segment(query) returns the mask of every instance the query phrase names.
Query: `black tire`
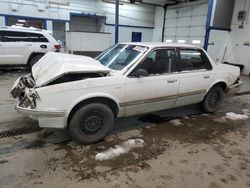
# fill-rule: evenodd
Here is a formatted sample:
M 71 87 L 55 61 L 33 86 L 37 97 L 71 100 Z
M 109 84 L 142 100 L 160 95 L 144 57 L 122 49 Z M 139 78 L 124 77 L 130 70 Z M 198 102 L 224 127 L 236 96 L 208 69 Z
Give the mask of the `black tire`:
M 45 54 L 36 54 L 38 55 L 33 55 L 31 58 L 29 63 L 30 69 L 36 64 L 34 63 L 38 63 L 36 62 Z
M 212 87 L 205 97 L 202 104 L 203 110 L 207 113 L 212 113 L 217 111 L 220 107 L 222 103 L 224 97 L 224 93 L 221 87 L 219 86 L 216 86 Z
M 90 144 L 95 143 L 103 139 L 110 132 L 113 127 L 114 117 L 114 115 L 112 111 L 107 105 L 99 103 L 92 103 L 84 106 L 79 109 L 74 113 L 72 118 L 69 123 L 69 131 L 73 139 L 77 142 L 83 144 Z

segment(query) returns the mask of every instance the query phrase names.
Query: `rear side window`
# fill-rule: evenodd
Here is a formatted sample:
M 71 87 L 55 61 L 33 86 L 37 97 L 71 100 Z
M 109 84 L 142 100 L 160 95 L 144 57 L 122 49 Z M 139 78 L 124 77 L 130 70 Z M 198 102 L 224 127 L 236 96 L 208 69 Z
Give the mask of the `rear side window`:
M 180 49 L 180 57 L 181 71 L 185 71 L 196 70 L 208 69 L 210 70 L 212 68 L 208 65 L 210 64 L 204 56 L 205 56 L 202 52 L 202 51 L 194 49 Z
M 3 31 L 4 42 L 28 42 L 28 40 L 27 36 L 25 32 L 21 32 L 9 31 Z
M 3 39 L 4 42 L 48 42 L 48 39 L 41 34 L 35 33 L 20 32 L 14 31 L 2 31 Z
M 36 33 L 27 33 L 28 38 L 30 42 L 50 42 L 48 40 L 44 35 Z
M 0 33 L 0 42 L 3 42 L 3 35 L 2 37 L 3 34 L 1 30 Z

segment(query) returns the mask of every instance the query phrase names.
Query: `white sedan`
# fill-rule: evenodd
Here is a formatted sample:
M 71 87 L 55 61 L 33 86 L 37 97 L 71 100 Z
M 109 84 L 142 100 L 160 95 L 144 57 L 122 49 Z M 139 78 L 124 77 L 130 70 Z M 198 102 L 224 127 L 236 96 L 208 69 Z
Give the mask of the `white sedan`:
M 216 64 L 204 50 L 198 47 L 180 44 L 152 43 L 125 43 L 112 46 L 94 59 L 88 57 L 65 54 L 61 54 L 50 52 L 43 56 L 33 68 L 31 74 L 21 77 L 16 81 L 12 89 L 11 94 L 14 98 L 18 98 L 19 101 L 16 107 L 17 111 L 38 120 L 40 127 L 59 128 L 63 128 L 68 129 L 74 139 L 79 142 L 87 144 L 96 142 L 102 139 L 109 133 L 113 126 L 113 122 L 115 118 L 124 117 L 152 112 L 197 103 L 201 103 L 204 111 L 208 113 L 212 113 L 219 109 L 223 99 L 224 94 L 236 92 L 240 89 L 242 83 L 239 79 L 240 71 L 238 67 L 221 64 Z

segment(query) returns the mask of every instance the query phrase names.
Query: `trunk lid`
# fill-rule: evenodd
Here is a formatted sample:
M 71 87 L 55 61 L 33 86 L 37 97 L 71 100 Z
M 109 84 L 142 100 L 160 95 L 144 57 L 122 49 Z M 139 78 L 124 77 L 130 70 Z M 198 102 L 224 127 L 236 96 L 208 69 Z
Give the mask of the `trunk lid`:
M 103 73 L 107 73 L 111 71 L 111 70 L 103 65 L 98 61 L 90 57 L 77 55 L 66 54 L 62 53 L 49 52 L 43 56 L 32 68 L 32 75 L 36 84 L 36 87 L 40 87 L 45 85 L 56 79 L 62 75 L 64 74 L 71 73 Z

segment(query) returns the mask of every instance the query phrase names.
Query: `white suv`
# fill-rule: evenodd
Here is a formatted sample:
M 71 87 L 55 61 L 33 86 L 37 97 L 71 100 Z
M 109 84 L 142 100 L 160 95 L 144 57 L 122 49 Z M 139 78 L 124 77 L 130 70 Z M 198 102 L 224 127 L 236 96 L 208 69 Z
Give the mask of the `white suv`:
M 31 67 L 46 53 L 50 51 L 59 52 L 61 46 L 53 37 L 48 31 L 36 29 L 20 27 L 15 27 L 4 27 L 0 28 L 0 66 L 7 65 L 26 66 Z

